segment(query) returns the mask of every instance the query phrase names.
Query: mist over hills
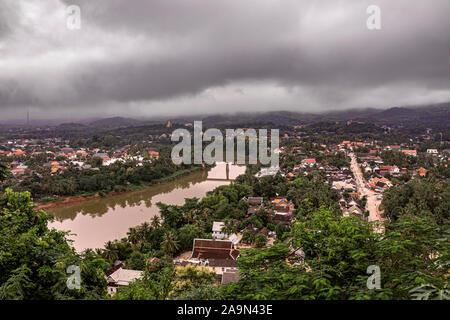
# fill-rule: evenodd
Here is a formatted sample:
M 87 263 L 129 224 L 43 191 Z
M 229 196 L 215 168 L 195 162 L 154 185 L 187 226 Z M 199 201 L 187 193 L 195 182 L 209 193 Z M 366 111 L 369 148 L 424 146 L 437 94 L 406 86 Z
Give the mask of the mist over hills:
M 276 111 L 260 113 L 247 113 L 223 114 L 207 116 L 196 120 L 202 120 L 205 125 L 209 126 L 214 125 L 228 125 L 232 128 L 239 124 L 271 124 L 280 126 L 289 125 L 298 125 L 324 121 L 358 121 L 371 123 L 402 126 L 429 125 L 450 125 L 450 103 L 444 103 L 443 104 L 403 107 L 395 107 L 383 110 L 370 108 L 362 109 L 352 109 L 341 111 L 321 113 L 306 113 L 287 111 Z M 178 119 L 171 119 L 172 122 L 182 122 L 183 118 Z
M 185 123 L 192 122 L 196 120 L 202 120 L 204 126 L 210 127 L 216 125 L 221 127 L 226 126 L 233 128 L 240 125 L 249 126 L 253 124 L 268 124 L 278 126 L 284 126 L 308 124 L 316 122 L 329 121 L 358 121 L 379 124 L 403 126 L 413 126 L 417 125 L 424 126 L 431 126 L 435 125 L 444 126 L 450 125 L 450 102 L 441 104 L 403 107 L 394 107 L 382 110 L 373 108 L 359 109 L 351 109 L 340 111 L 320 113 L 307 113 L 288 111 L 273 111 L 260 113 L 252 112 L 248 112 L 197 116 L 193 115 L 181 115 L 177 117 L 161 117 L 149 119 L 137 119 L 130 117 L 113 117 L 98 119 L 88 119 L 78 122 L 62 121 L 31 121 L 30 126 L 57 126 L 62 129 L 79 130 L 83 130 L 89 128 L 100 128 L 109 129 L 142 126 L 166 123 L 170 121 L 173 123 Z M 21 126 L 25 124 L 10 122 L 1 125 L 17 125 Z

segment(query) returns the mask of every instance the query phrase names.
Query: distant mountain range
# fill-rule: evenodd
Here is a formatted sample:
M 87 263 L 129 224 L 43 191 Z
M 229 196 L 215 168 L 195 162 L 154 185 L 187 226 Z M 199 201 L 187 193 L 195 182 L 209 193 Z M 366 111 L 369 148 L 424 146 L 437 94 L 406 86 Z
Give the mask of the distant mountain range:
M 288 111 L 274 111 L 262 113 L 244 113 L 212 115 L 201 117 L 181 117 L 169 119 L 170 118 L 149 121 L 118 117 L 97 120 L 90 123 L 91 126 L 104 127 L 117 127 L 138 126 L 166 122 L 169 120 L 173 123 L 179 123 L 192 122 L 195 120 L 202 120 L 204 125 L 209 126 L 215 125 L 235 127 L 238 124 L 257 124 L 290 125 L 306 124 L 321 121 L 358 121 L 390 125 L 402 125 L 407 126 L 421 124 L 419 125 L 450 124 L 450 103 L 444 104 L 410 107 L 394 107 L 386 110 L 374 109 L 358 109 L 330 112 L 322 114 L 303 113 Z
M 221 115 L 205 117 L 203 121 L 206 125 L 221 124 L 227 124 L 236 126 L 237 123 L 271 123 L 275 125 L 297 125 L 325 121 L 358 121 L 379 124 L 402 126 L 424 126 L 429 125 L 450 126 L 450 103 L 443 104 L 409 107 L 396 107 L 384 110 L 376 109 L 360 109 L 330 112 L 322 114 L 300 113 L 284 111 L 278 112 L 270 112 L 258 114 L 249 114 Z
M 450 126 L 450 103 L 449 103 L 435 105 L 415 107 L 410 108 L 404 107 L 396 107 L 385 110 L 358 116 L 353 119 L 364 121 L 381 124 L 410 126 L 413 125 L 427 126 L 439 125 Z
M 112 118 L 108 118 L 96 120 L 89 123 L 90 126 L 99 127 L 122 127 L 137 126 L 145 124 L 148 124 L 148 121 L 144 121 L 131 118 L 117 117 L 110 117 Z
M 395 107 L 383 110 L 377 109 L 355 109 L 323 113 L 306 113 L 287 111 L 275 111 L 260 113 L 255 112 L 230 114 L 223 114 L 200 116 L 161 117 L 149 120 L 142 120 L 124 117 L 115 117 L 92 120 L 79 121 L 81 123 L 63 123 L 59 125 L 60 129 L 79 130 L 83 130 L 87 128 L 102 128 L 109 129 L 149 125 L 161 123 L 165 123 L 170 120 L 173 123 L 181 123 L 192 122 L 195 120 L 202 120 L 204 126 L 211 127 L 215 125 L 220 127 L 227 126 L 231 128 L 242 126 L 246 126 L 266 124 L 270 125 L 283 126 L 306 124 L 323 121 L 358 121 L 379 124 L 403 126 L 432 126 L 436 125 L 443 126 L 450 126 L 450 102 L 441 104 L 406 107 Z M 43 123 L 35 124 L 36 125 L 43 125 Z

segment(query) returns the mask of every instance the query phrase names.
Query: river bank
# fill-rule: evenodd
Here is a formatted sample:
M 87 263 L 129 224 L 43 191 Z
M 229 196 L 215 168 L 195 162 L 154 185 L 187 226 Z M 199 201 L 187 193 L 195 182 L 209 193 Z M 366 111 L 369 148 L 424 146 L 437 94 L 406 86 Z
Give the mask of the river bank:
M 201 171 L 207 172 L 210 168 L 197 167 L 188 170 L 178 171 L 171 175 L 158 180 L 157 182 L 147 184 L 137 185 L 130 185 L 122 187 L 126 190 L 120 191 L 111 191 L 108 193 L 101 192 L 104 194 L 102 196 L 99 191 L 92 195 L 86 196 L 81 195 L 69 196 L 60 198 L 50 201 L 43 203 L 37 203 L 36 209 L 39 210 L 55 209 L 97 199 L 102 198 L 112 197 L 138 191 L 154 186 L 170 182 L 175 180 L 181 177 L 189 176 L 191 174 Z
M 50 228 L 70 232 L 69 239 L 73 240 L 75 249 L 80 252 L 88 248 L 103 248 L 106 242 L 125 237 L 130 227 L 134 227 L 145 222 L 149 223 L 152 217 L 159 214 L 158 202 L 170 205 L 183 205 L 186 198 L 193 198 L 202 199 L 209 192 L 220 186 L 229 184 L 239 175 L 245 173 L 245 166 L 230 165 L 228 171 L 226 163 L 220 163 L 208 170 L 202 170 L 178 177 L 174 180 L 153 185 L 133 191 L 105 196 L 94 196 L 81 199 L 77 196 L 71 199 L 61 200 L 62 204 L 58 207 L 45 210 L 54 216 L 54 220 L 49 224 Z

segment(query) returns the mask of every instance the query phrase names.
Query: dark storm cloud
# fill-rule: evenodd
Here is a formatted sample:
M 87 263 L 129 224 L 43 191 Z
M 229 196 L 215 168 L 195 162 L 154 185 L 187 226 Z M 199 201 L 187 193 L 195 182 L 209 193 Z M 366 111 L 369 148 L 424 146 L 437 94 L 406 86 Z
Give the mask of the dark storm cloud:
M 0 41 L 6 38 L 12 34 L 14 27 L 18 25 L 20 20 L 20 7 L 17 2 L 1 1 L 0 4 Z M 1 58 L 1 53 L 2 48 L 0 46 L 0 60 Z
M 129 1 L 116 0 L 100 1 L 76 0 L 25 1 L 22 6 L 11 0 L 6 0 L 0 8 L 0 50 L 0 66 L 6 69 L 0 75 L 0 106 L 8 111 L 20 107 L 30 107 L 62 114 L 74 110 L 100 114 L 133 112 L 137 114 L 188 113 L 195 109 L 199 112 L 239 111 L 244 107 L 250 110 L 264 110 L 272 108 L 306 111 L 335 108 L 381 106 L 434 102 L 450 100 L 450 25 L 448 0 L 422 1 L 390 0 L 369 1 L 309 0 L 251 0 L 245 1 L 227 0 L 213 1 L 205 0 L 179 1 L 175 0 Z M 82 15 L 82 28 L 76 32 L 65 29 L 64 8 L 72 4 L 80 5 Z M 378 4 L 382 11 L 382 31 L 369 31 L 366 27 L 366 8 L 371 4 Z M 7 19 L 1 12 L 11 12 Z

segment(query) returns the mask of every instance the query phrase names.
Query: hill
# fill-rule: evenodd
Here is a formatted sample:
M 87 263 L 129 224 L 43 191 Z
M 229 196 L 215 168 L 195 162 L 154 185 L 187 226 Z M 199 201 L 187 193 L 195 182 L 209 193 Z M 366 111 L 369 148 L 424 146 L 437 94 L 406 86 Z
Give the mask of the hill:
M 145 122 L 143 121 L 131 118 L 119 117 L 112 117 L 110 118 L 100 119 L 89 123 L 89 125 L 94 127 L 101 128 L 121 127 L 125 127 L 136 126 L 144 124 Z

